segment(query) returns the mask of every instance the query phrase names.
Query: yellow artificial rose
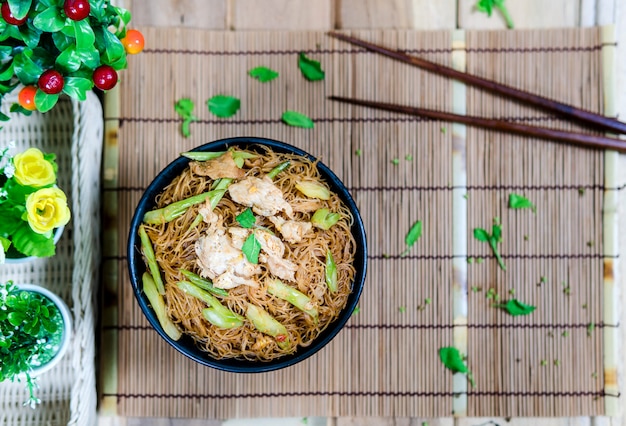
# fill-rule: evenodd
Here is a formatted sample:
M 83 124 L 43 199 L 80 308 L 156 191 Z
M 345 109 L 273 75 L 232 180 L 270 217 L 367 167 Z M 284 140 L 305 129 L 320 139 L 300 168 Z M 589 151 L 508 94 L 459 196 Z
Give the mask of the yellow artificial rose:
M 30 148 L 22 153 L 18 154 L 13 157 L 13 161 L 15 168 L 14 177 L 20 185 L 38 187 L 48 186 L 55 183 L 56 179 L 56 175 L 52 164 L 44 158 L 43 152 L 36 148 Z
M 54 229 L 67 224 L 71 218 L 70 210 L 67 204 L 67 199 L 65 194 L 61 189 L 54 187 L 41 189 L 29 195 L 26 201 L 27 216 L 28 222 L 32 230 L 40 234 L 44 234 Z

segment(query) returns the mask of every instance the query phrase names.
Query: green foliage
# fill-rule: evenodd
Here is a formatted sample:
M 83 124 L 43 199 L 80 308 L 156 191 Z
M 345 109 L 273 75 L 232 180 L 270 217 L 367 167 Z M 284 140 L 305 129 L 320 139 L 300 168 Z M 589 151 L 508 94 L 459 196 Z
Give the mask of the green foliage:
M 15 381 L 21 373 L 26 375 L 29 392 L 29 401 L 31 405 L 39 402 L 34 394 L 35 384 L 30 375 L 33 368 L 48 363 L 59 349 L 63 331 L 61 314 L 58 308 L 47 298 L 39 293 L 21 290 L 16 287 L 11 280 L 0 285 L 0 382 L 7 380 Z
M 120 40 L 126 33 L 126 27 L 130 21 L 131 15 L 127 10 L 111 5 L 111 0 L 90 0 L 91 11 L 88 17 L 77 22 L 67 17 L 63 9 L 63 2 L 55 0 L 10 0 L 9 5 L 14 16 L 26 16 L 26 22 L 20 26 L 10 25 L 0 18 L 0 100 L 20 83 L 24 85 L 34 85 L 45 70 L 54 68 L 61 73 L 66 83 L 62 93 L 81 101 L 86 99 L 86 93 L 94 87 L 92 76 L 94 70 L 101 65 L 109 65 L 118 71 L 127 67 L 126 52 Z M 58 95 L 47 95 L 38 89 L 35 104 L 40 111 L 44 112 L 53 108 L 58 99 Z M 13 108 L 12 112 L 24 113 L 23 109 Z

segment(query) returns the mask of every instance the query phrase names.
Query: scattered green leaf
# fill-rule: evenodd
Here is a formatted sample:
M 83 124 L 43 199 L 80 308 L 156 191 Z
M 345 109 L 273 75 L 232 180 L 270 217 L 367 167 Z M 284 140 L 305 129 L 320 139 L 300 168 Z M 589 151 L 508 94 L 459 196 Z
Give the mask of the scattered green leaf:
M 474 258 L 472 257 L 468 257 L 467 259 L 467 263 L 469 264 L 473 264 L 474 262 Z
M 542 365 L 540 366 L 547 366 L 547 360 L 543 359 L 545 360 L 541 360 L 540 364 Z
M 479 0 L 476 4 L 476 8 L 478 11 L 486 13 L 490 17 L 494 8 L 498 9 L 502 15 L 505 20 L 506 24 L 509 29 L 514 29 L 514 23 L 512 19 L 508 10 L 505 5 L 505 0 Z
M 408 161 L 413 161 L 413 156 L 411 154 L 407 154 L 406 156 L 405 154 L 405 160 Z
M 288 110 L 283 113 L 281 118 L 283 122 L 284 122 L 288 125 L 295 127 L 308 128 L 314 128 L 314 122 L 307 116 L 301 113 L 292 110 Z
M 492 305 L 495 307 L 505 309 L 511 316 L 518 316 L 527 315 L 533 312 L 537 308 L 534 306 L 525 304 L 515 299 L 511 299 L 505 304 Z
M 467 200 L 469 199 L 469 194 L 467 193 L 466 192 L 463 196 L 464 199 Z
M 400 161 L 398 158 L 395 158 L 391 160 L 391 163 L 396 166 L 399 165 Z
M 502 239 L 501 235 L 502 231 L 501 225 L 499 223 L 499 218 L 494 218 L 494 223 L 492 227 L 492 232 L 491 234 L 484 229 L 480 228 L 474 228 L 473 233 L 475 239 L 482 242 L 487 242 L 491 248 L 493 253 L 495 256 L 501 269 L 506 271 L 506 267 L 497 247 L 498 243 L 500 243 Z
M 355 306 L 355 308 L 353 310 L 352 315 L 355 315 L 359 313 L 360 312 L 360 308 L 359 306 Z
M 595 329 L 595 324 L 596 323 L 592 322 L 587 326 L 587 336 L 590 337 Z
M 466 374 L 469 381 L 472 387 L 475 387 L 475 383 L 471 371 L 467 367 L 458 349 L 451 347 L 443 347 L 439 349 L 439 356 L 441 361 L 445 367 L 454 373 L 459 373 Z
M 561 337 L 567 337 L 569 336 L 569 332 L 567 331 L 563 331 L 561 335 L 563 336 Z
M 441 127 L 440 130 L 442 134 L 446 134 L 447 130 L 447 128 L 445 127 Z
M 360 148 L 355 150 L 355 154 L 356 156 L 360 156 L 362 155 L 362 151 Z
M 583 187 L 579 187 L 578 190 L 579 196 L 583 196 L 585 193 L 585 188 Z
M 259 66 L 249 70 L 248 72 L 249 76 L 256 79 L 261 82 L 268 82 L 278 77 L 279 73 L 269 68 L 263 66 Z
M 553 363 L 554 363 L 554 365 L 558 367 L 560 365 L 560 361 L 557 359 L 555 359 Z
M 300 52 L 298 59 L 298 66 L 302 74 L 307 80 L 312 81 L 317 81 L 325 79 L 325 72 L 322 70 L 320 62 L 309 58 L 304 54 L 306 53 Z
M 471 288 L 472 292 L 476 293 L 482 291 L 482 287 L 476 286 L 472 286 Z
M 432 300 L 429 298 L 425 298 L 424 303 L 426 305 L 427 305 L 431 304 Z
M 182 98 L 176 102 L 174 107 L 176 112 L 183 118 L 183 122 L 181 126 L 181 132 L 184 137 L 190 137 L 190 122 L 197 121 L 197 117 L 193 113 L 195 106 L 194 102 L 188 98 Z
M 536 214 L 536 206 L 528 199 L 520 195 L 513 193 L 509 194 L 509 200 L 508 204 L 509 208 L 516 209 L 522 209 L 527 208 L 531 209 Z
M 484 262 L 484 258 L 480 257 L 477 257 L 476 259 L 476 263 L 478 264 L 482 264 Z
M 217 95 L 212 97 L 206 101 L 207 106 L 210 112 L 218 117 L 223 118 L 227 118 L 231 117 L 236 114 L 240 107 L 240 99 L 231 96 L 221 95 Z
M 399 312 L 401 313 L 405 313 L 406 311 L 406 307 L 404 306 L 400 306 L 398 309 Z
M 422 220 L 417 220 L 411 227 L 405 237 L 405 243 L 407 247 L 401 254 L 401 256 L 407 255 L 410 249 L 417 241 L 422 235 Z

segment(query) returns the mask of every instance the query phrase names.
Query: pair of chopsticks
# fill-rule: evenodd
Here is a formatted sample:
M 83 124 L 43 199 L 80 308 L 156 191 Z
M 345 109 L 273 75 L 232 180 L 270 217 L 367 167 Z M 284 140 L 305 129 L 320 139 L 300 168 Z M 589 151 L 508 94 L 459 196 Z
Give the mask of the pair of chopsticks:
M 626 123 L 550 99 L 451 68 L 353 37 L 345 34 L 331 32 L 327 34 L 335 38 L 414 66 L 455 79 L 470 85 L 552 112 L 595 130 L 619 134 L 626 134 Z M 401 113 L 416 116 L 422 116 L 444 121 L 456 122 L 464 124 L 540 138 L 554 140 L 580 146 L 626 152 L 626 141 L 615 138 L 539 127 L 473 116 L 468 116 L 415 107 L 330 95 L 329 99 L 346 103 Z

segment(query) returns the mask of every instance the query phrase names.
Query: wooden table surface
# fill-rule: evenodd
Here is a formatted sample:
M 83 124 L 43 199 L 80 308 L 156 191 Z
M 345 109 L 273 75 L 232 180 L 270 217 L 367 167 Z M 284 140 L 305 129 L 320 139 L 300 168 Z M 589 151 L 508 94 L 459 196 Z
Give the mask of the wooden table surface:
M 132 25 L 171 26 L 237 31 L 256 30 L 309 30 L 403 28 L 426 29 L 505 29 L 505 22 L 497 12 L 491 17 L 475 11 L 476 0 L 148 0 L 119 0 L 114 2 L 131 10 L 133 16 Z M 293 426 L 306 424 L 310 426 L 390 425 L 423 425 L 425 421 L 430 426 L 505 426 L 601 426 L 626 425 L 626 417 L 621 413 L 616 417 L 536 418 L 448 418 L 434 419 L 402 418 L 315 418 L 206 420 L 135 418 L 100 416 L 99 426 L 157 426 L 172 425 L 236 426 L 252 424 L 263 426 Z M 515 23 L 515 28 L 558 28 L 615 24 L 618 38 L 618 50 L 617 81 L 618 93 L 623 93 L 626 82 L 626 0 L 506 0 L 506 4 Z M 620 247 L 626 250 L 626 220 L 620 220 Z M 617 95 L 617 106 L 621 116 L 626 116 L 626 96 Z M 626 262 L 621 261 L 618 267 L 617 276 L 618 282 L 623 282 Z M 624 383 L 624 357 L 619 367 L 620 385 Z M 624 216 L 626 203 L 622 194 L 619 211 Z M 620 328 L 621 341 L 626 341 L 626 326 Z M 626 167 L 620 167 L 623 171 L 620 182 L 626 183 Z M 626 300 L 626 292 L 621 291 L 621 307 Z M 621 166 L 626 166 L 626 158 L 620 157 Z M 624 396 L 620 396 L 620 406 L 624 405 Z M 624 309 L 620 318 L 626 318 Z

